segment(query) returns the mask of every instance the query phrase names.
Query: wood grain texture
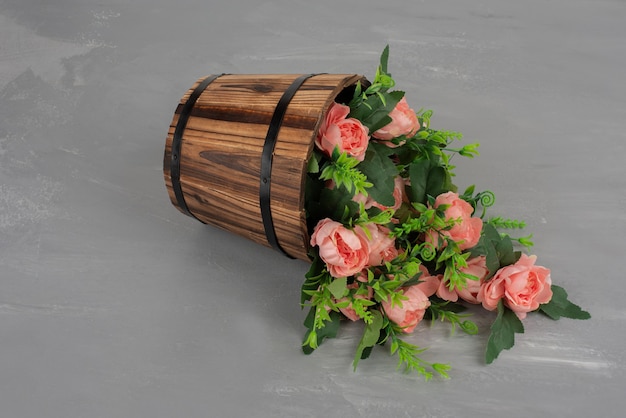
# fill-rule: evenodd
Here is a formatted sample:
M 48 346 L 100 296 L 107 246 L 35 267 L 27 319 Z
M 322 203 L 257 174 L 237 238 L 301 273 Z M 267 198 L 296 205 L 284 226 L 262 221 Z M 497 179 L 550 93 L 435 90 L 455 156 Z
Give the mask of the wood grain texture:
M 278 101 L 299 74 L 274 74 L 270 75 L 225 75 L 212 82 L 199 97 L 191 113 L 181 141 L 180 170 L 180 182 L 188 209 L 199 220 L 245 237 L 265 246 L 269 246 L 262 221 L 259 200 L 261 157 L 267 130 Z M 351 74 L 322 74 L 311 77 L 300 87 L 287 107 L 277 138 L 273 156 L 270 207 L 279 245 L 292 257 L 307 260 L 309 238 L 306 226 L 304 208 L 304 185 L 307 162 L 311 154 L 317 130 L 328 108 L 337 95 L 360 80 L 365 81 L 362 75 Z M 163 165 L 164 178 L 171 202 L 180 210 L 173 191 L 170 170 L 171 150 L 174 131 L 183 106 L 202 79 L 200 79 L 183 96 L 174 114 L 166 140 Z

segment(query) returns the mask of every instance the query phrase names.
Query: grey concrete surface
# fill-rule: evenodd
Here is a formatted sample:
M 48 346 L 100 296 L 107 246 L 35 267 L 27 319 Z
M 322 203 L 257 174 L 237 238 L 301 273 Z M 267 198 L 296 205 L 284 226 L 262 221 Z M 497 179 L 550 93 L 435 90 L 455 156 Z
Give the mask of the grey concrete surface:
M 617 0 L 482 1 L 416 1 L 186 0 L 0 0 L 0 416 L 5 417 L 428 417 L 622 417 L 626 407 L 624 275 L 626 183 L 624 164 L 626 157 L 626 2 Z M 463 132 L 468 142 L 481 141 L 481 156 L 476 160 L 458 160 L 458 183 L 494 190 L 498 200 L 491 213 L 526 219 L 542 264 L 551 267 L 553 279 L 594 316 L 590 322 L 529 317 L 515 347 L 487 367 L 482 361 L 490 317 L 477 312 L 480 336 L 451 335 L 446 325 L 423 326 L 408 341 L 430 348 L 424 355 L 427 360 L 451 362 L 451 379 L 429 381 L 395 371 L 395 359 L 381 348 L 354 373 L 350 363 L 361 329 L 351 325 L 309 357 L 300 353 L 304 314 L 298 305 L 300 284 L 308 265 L 183 216 L 170 204 L 161 175 L 164 139 L 178 99 L 199 76 L 218 72 L 241 73 L 357 72 L 372 77 L 381 50 L 388 43 L 391 48 L 390 70 L 415 106 L 435 109 L 434 126 Z

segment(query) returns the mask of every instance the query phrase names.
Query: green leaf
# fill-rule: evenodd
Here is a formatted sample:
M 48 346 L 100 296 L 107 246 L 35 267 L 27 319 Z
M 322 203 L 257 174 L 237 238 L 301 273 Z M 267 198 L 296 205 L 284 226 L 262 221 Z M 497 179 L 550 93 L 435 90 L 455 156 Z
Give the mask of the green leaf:
M 557 320 L 563 317 L 574 319 L 588 319 L 592 317 L 588 312 L 583 310 L 577 305 L 568 300 L 567 292 L 561 286 L 552 285 L 551 287 L 553 294 L 552 299 L 546 304 L 541 304 L 539 310 L 548 316 L 552 319 Z
M 408 288 L 414 285 L 416 285 L 422 282 L 420 279 L 421 275 L 422 277 L 422 272 L 418 272 L 418 273 L 414 275 L 407 280 L 402 283 L 402 286 Z
M 365 347 L 362 352 L 361 355 L 360 359 L 367 359 L 370 355 L 372 351 L 373 347 L 374 346 L 369 346 L 371 347 Z
M 312 307 L 307 317 L 304 322 L 304 325 L 309 329 L 304 338 L 305 344 L 312 332 L 315 332 L 316 336 L 316 346 L 318 346 L 327 338 L 332 338 L 336 337 L 340 324 L 341 314 L 333 311 L 330 312 L 330 318 L 331 320 L 325 323 L 324 327 L 316 330 L 313 329 L 314 324 L 315 312 L 316 307 Z M 305 354 L 311 354 L 315 348 L 308 345 L 303 345 L 302 349 Z
M 487 364 L 492 363 L 498 356 L 501 351 L 513 347 L 514 343 L 514 337 L 515 333 L 523 333 L 524 329 L 523 324 L 514 312 L 504 306 L 502 299 L 498 305 L 498 313 L 496 318 L 491 327 L 491 333 L 488 341 L 485 359 Z
M 323 167 L 319 179 L 324 181 L 333 179 L 336 189 L 342 186 L 346 188 L 350 195 L 357 193 L 362 193 L 367 194 L 366 189 L 372 186 L 367 180 L 367 177 L 360 170 L 355 167 L 360 163 L 356 158 L 348 156 L 347 152 L 339 153 L 337 146 L 333 152 L 332 161 L 327 162 Z
M 461 196 L 461 197 L 466 199 L 472 197 L 475 189 L 475 185 L 470 185 L 470 186 L 466 188 L 464 192 Z
M 439 159 L 435 155 L 430 158 L 422 157 L 418 158 L 411 162 L 408 169 L 411 182 L 409 190 L 409 197 L 412 203 L 426 203 L 428 195 L 435 197 L 443 193 L 450 191 L 456 191 L 457 187 L 452 182 L 450 172 L 443 166 L 438 164 Z
M 497 271 L 501 267 L 513 264 L 519 259 L 521 253 L 513 250 L 512 239 L 507 235 L 501 236 L 494 226 L 488 223 L 483 223 L 483 228 L 481 233 L 481 237 L 478 244 L 470 250 L 471 258 L 481 255 L 486 255 L 486 264 L 489 274 L 485 280 L 491 278 Z
M 486 267 L 489 272 L 485 280 L 489 279 L 489 278 L 493 277 L 500 267 L 500 263 L 495 247 L 491 241 L 485 240 L 482 244 L 484 249 L 484 253 L 486 258 Z
M 313 257 L 313 260 L 308 272 L 305 275 L 305 280 L 301 287 L 301 304 L 304 305 L 310 298 L 310 292 L 315 291 L 319 288 L 322 279 L 324 275 L 328 274 L 325 270 L 325 265 L 324 261 L 320 257 L 316 250 Z
M 306 328 L 311 329 L 314 327 L 315 307 L 313 305 L 309 311 L 309 312 L 303 323 Z
M 476 247 L 470 251 L 473 257 L 483 254 L 487 256 L 487 267 L 489 271 L 489 275 L 487 279 L 493 276 L 500 267 L 511 265 L 517 262 L 521 256 L 521 252 L 514 250 L 513 241 L 508 234 L 500 234 L 494 225 L 488 222 L 484 222 L 480 240 Z
M 508 235 L 503 235 L 500 240 L 495 246 L 495 247 L 500 264 L 500 266 L 507 266 L 515 263 L 520 257 L 521 253 L 516 252 L 514 251 L 512 241 Z
M 488 218 L 487 223 L 497 228 L 514 229 L 522 229 L 526 227 L 526 223 L 524 221 L 513 219 L 505 219 L 499 216 L 497 217 Z
M 449 174 L 444 167 L 440 166 L 435 166 L 429 170 L 427 181 L 426 190 L 426 194 L 430 195 L 435 197 L 450 190 L 450 178 Z
M 337 278 L 330 283 L 327 288 L 331 293 L 335 299 L 340 299 L 344 297 L 348 292 L 347 285 L 347 280 L 346 276 L 341 278 Z
M 458 151 L 461 156 L 466 156 L 464 157 L 472 158 L 479 155 L 478 148 L 481 145 L 477 143 L 472 143 L 474 144 L 469 144 L 465 145 Z
M 381 205 L 386 206 L 393 206 L 395 202 L 393 195 L 395 178 L 398 174 L 398 170 L 391 159 L 386 156 L 386 150 L 379 149 L 382 147 L 387 148 L 386 146 L 374 143 L 370 143 L 364 161 L 360 163 L 359 168 L 362 173 L 365 174 L 369 182 L 374 185 L 368 189 L 369 196 Z
M 409 165 L 409 176 L 411 184 L 410 188 L 408 188 L 410 201 L 414 203 L 426 203 L 426 192 L 428 176 L 428 173 L 430 169 L 430 161 L 425 158 L 418 158 Z
M 353 363 L 354 370 L 356 370 L 359 361 L 362 357 L 365 350 L 369 347 L 376 345 L 380 337 L 380 332 L 383 326 L 383 316 L 379 310 L 372 311 L 372 321 L 365 326 L 364 332 L 356 351 Z
M 383 211 L 376 207 L 373 207 L 364 212 L 368 218 L 368 222 L 381 225 L 385 225 L 391 222 L 394 215 L 394 211 L 390 209 Z
M 485 238 L 495 243 L 499 242 L 501 239 L 500 235 L 496 229 L 495 227 L 494 227 L 490 224 L 485 224 L 484 222 L 482 233 Z
M 478 328 L 477 324 L 472 321 L 468 320 L 459 323 L 459 325 L 463 331 L 470 335 L 474 335 L 478 334 Z
M 419 268 L 420 264 L 417 262 L 414 261 L 406 263 L 403 267 L 403 270 L 406 275 L 408 278 L 412 278 L 419 273 L 421 274 L 421 272 Z
M 362 124 L 368 128 L 370 133 L 372 133 L 390 123 L 391 119 L 388 115 L 395 107 L 398 102 L 403 98 L 405 92 L 399 91 L 392 91 L 394 92 L 380 93 L 369 96 L 355 108 L 351 110 L 349 117 L 358 119 Z
M 352 196 L 344 187 L 332 189 L 325 188 L 320 191 L 319 200 L 316 202 L 310 202 L 309 207 L 309 215 L 314 219 L 322 219 L 327 217 L 345 223 L 350 219 L 358 216 L 359 209 L 359 205 L 352 200 Z
M 430 366 L 432 366 L 433 370 L 443 377 L 445 378 L 449 378 L 449 376 L 447 372 L 451 370 L 451 366 L 448 364 L 438 363 L 434 363 Z
M 313 154 L 309 160 L 307 166 L 307 172 L 310 173 L 318 173 L 320 170 L 318 153 L 313 153 Z
M 386 74 L 387 72 L 388 61 L 389 53 L 389 45 L 386 45 L 386 46 L 383 51 L 380 58 L 380 66 L 381 72 Z

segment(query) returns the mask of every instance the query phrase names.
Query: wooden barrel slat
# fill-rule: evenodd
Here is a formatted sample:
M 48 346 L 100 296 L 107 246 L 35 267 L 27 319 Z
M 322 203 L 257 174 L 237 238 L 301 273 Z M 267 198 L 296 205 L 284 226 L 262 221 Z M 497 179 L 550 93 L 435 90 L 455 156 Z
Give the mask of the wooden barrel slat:
M 230 230 L 236 229 L 240 235 L 244 235 L 249 239 L 262 244 L 266 242 L 265 233 L 260 223 L 255 227 L 243 227 L 239 225 L 254 225 L 254 221 L 260 216 L 256 200 L 244 199 L 241 195 L 235 196 L 231 193 L 226 193 L 205 188 L 200 185 L 189 183 L 185 183 L 184 187 L 191 195 L 202 196 L 202 198 L 194 199 L 190 207 L 193 213 L 212 217 L 217 226 Z M 292 228 L 293 222 L 299 220 L 301 213 L 283 209 L 276 206 L 273 210 L 274 225 L 277 231 L 282 231 L 293 244 L 299 243 L 301 239 L 298 234 L 294 234 Z M 231 211 L 233 207 L 246 209 L 244 213 Z M 216 217 L 215 212 L 220 213 Z
M 195 107 L 191 113 L 192 118 L 201 118 L 207 120 L 216 121 L 233 122 L 240 123 L 243 116 L 246 120 L 246 124 L 258 124 L 267 127 L 271 120 L 273 113 L 266 111 L 261 111 L 258 109 L 248 109 L 242 108 L 239 114 L 233 114 L 232 108 L 221 106 L 203 106 Z M 313 129 L 317 121 L 316 115 L 311 115 L 308 110 L 310 106 L 309 104 L 301 109 L 294 108 L 292 113 L 284 116 L 281 126 L 290 127 L 300 129 Z M 178 114 L 181 109 L 177 109 Z
M 192 215 L 201 221 L 227 230 L 269 247 L 261 213 L 259 194 L 262 153 L 270 122 L 284 93 L 300 74 L 276 74 L 271 75 L 224 75 L 214 80 L 198 97 L 188 116 L 186 126 L 181 139 L 179 181 L 187 208 Z M 270 207 L 274 230 L 281 249 L 292 257 L 308 260 L 308 238 L 304 209 L 304 185 L 307 163 L 312 151 L 314 138 L 326 111 L 336 96 L 359 81 L 366 81 L 362 76 L 354 74 L 320 74 L 307 79 L 294 94 L 286 109 L 276 138 L 271 169 Z M 171 160 L 173 139 L 179 119 L 185 105 L 203 79 L 199 79 L 182 97 L 170 124 L 165 144 L 163 171 L 168 194 L 173 204 L 181 210 L 172 186 Z
M 195 135 L 204 138 L 208 136 L 218 143 L 226 145 L 239 142 L 260 148 L 262 149 L 263 143 L 267 132 L 267 125 L 251 123 L 242 124 L 240 123 L 206 119 L 202 119 L 191 117 L 188 124 L 189 135 Z
M 266 245 L 265 233 L 261 225 L 257 225 L 257 220 L 261 215 L 255 202 L 239 198 L 235 198 L 231 195 L 194 187 L 188 183 L 184 183 L 188 188 L 198 194 L 201 194 L 206 200 L 195 199 L 189 204 L 189 208 L 195 216 L 201 219 L 210 218 L 213 225 L 245 237 L 258 243 Z M 232 211 L 236 207 L 239 211 Z

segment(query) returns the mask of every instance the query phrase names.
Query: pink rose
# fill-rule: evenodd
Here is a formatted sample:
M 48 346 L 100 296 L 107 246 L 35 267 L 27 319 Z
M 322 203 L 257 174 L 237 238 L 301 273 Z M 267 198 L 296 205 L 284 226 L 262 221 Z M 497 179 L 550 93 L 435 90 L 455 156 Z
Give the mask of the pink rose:
M 350 107 L 337 103 L 333 103 L 329 108 L 324 120 L 321 125 L 316 138 L 315 143 L 317 147 L 331 157 L 334 148 L 338 147 L 340 152 L 344 152 L 360 161 L 363 161 L 369 142 L 369 133 L 368 128 L 361 124 L 359 120 L 352 118 L 346 118 L 350 111 Z
M 528 256 L 523 253 L 519 260 L 514 264 L 504 267 L 497 271 L 493 278 L 482 286 L 477 298 L 487 310 L 493 310 L 497 307 L 498 301 L 503 298 L 506 306 L 514 312 L 520 319 L 524 319 L 528 312 L 538 309 L 540 304 L 548 303 L 552 297 L 550 270 L 541 266 L 535 266 L 536 256 Z
M 438 196 L 435 201 L 435 207 L 442 205 L 449 205 L 445 212 L 445 219 L 458 221 L 451 229 L 439 231 L 439 234 L 447 236 L 459 244 L 460 251 L 474 247 L 479 241 L 482 229 L 482 220 L 471 216 L 474 210 L 470 204 L 459 197 L 457 193 L 451 192 L 447 192 Z M 436 246 L 438 243 L 438 236 L 436 230 L 426 234 L 426 240 Z
M 347 318 L 353 322 L 359 320 L 360 318 L 354 309 L 351 304 L 348 307 L 344 308 L 339 308 L 340 312 Z M 344 298 L 338 301 L 339 302 L 343 301 L 348 299 Z M 359 297 L 358 295 L 354 297 Z
M 368 269 L 366 268 L 362 270 L 354 275 L 355 280 L 356 280 L 362 283 L 366 283 L 369 281 L 368 276 Z
M 389 124 L 378 130 L 373 133 L 373 136 L 378 139 L 385 141 L 389 141 L 400 136 L 404 135 L 411 138 L 420 128 L 420 124 L 415 112 L 409 106 L 404 96 L 389 114 L 392 120 Z M 390 147 L 395 147 L 394 143 L 383 142 Z
M 476 304 L 480 303 L 477 298 L 481 288 L 481 284 L 489 272 L 486 266 L 486 256 L 478 256 L 467 261 L 467 267 L 461 269 L 462 272 L 478 277 L 478 280 L 467 279 L 465 288 L 460 289 L 454 289 L 460 298 L 469 303 Z
M 438 288 L 436 294 L 439 298 L 457 303 L 459 297 L 469 303 L 478 304 L 477 296 L 481 288 L 481 283 L 487 275 L 488 271 L 486 267 L 486 258 L 483 256 L 479 256 L 468 260 L 466 267 L 460 269 L 461 272 L 475 276 L 479 279 L 477 280 L 466 279 L 466 286 L 460 289 L 456 286 L 453 290 L 449 289 L 448 283 L 441 280 Z
M 310 241 L 311 246 L 318 246 L 321 259 L 325 262 L 331 276 L 336 277 L 345 277 L 353 275 L 361 271 L 366 265 L 368 261 L 370 252 L 367 237 L 360 227 L 357 227 L 353 230 L 348 229 L 340 223 L 328 218 L 319 221 L 315 228 Z
M 390 237 L 390 230 L 382 225 L 370 224 L 366 225 L 370 235 L 369 242 L 370 251 L 367 266 L 381 266 L 384 262 L 392 260 L 398 256 L 398 251 L 395 246 L 395 238 Z
M 477 296 L 477 300 L 482 303 L 482 306 L 486 309 L 491 311 L 496 309 L 500 300 L 504 297 L 505 290 L 504 277 L 499 277 L 497 274 L 489 280 L 481 284 L 480 290 Z
M 424 265 L 420 265 L 421 276 L 419 278 L 420 283 L 416 285 L 427 297 L 434 295 L 437 291 L 439 287 L 443 276 L 441 275 L 432 276 Z
M 426 309 L 431 305 L 427 295 L 416 285 L 403 290 L 403 294 L 409 300 L 402 300 L 402 306 L 397 305 L 391 306 L 391 302 L 387 301 L 382 301 L 382 306 L 387 317 L 393 322 L 402 328 L 404 333 L 409 333 L 413 331 L 417 325 L 423 318 Z
M 453 302 L 458 302 L 458 295 L 455 289 L 450 290 L 447 282 L 443 280 L 443 275 L 440 275 L 438 285 L 436 292 L 437 297 L 441 298 L 441 299 Z

